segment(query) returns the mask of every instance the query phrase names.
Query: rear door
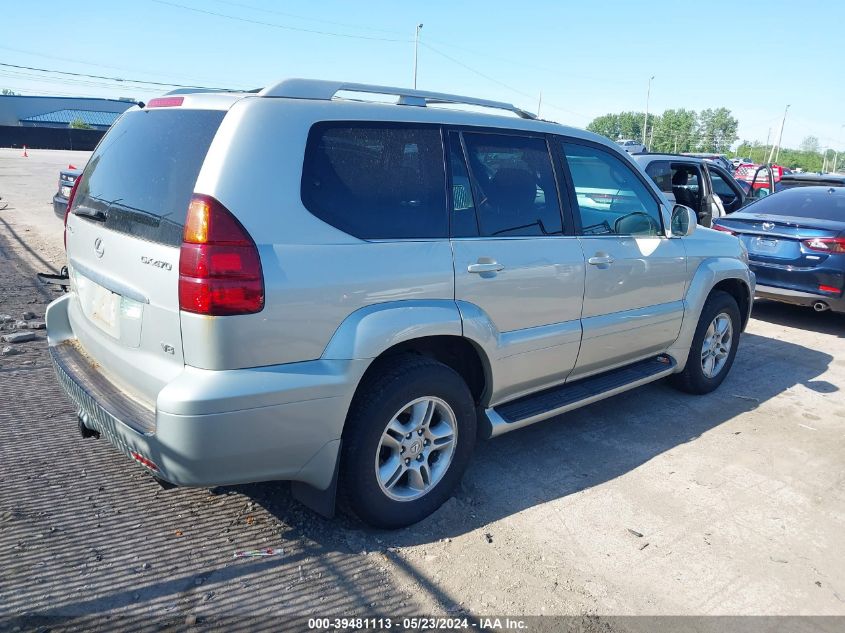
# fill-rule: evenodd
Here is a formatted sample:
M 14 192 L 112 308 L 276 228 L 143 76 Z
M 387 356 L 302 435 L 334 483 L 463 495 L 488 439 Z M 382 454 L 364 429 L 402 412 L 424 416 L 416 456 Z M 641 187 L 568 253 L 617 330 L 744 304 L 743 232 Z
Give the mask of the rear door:
M 542 135 L 454 130 L 449 132 L 448 145 L 452 199 L 452 240 L 455 270 L 455 295 L 467 318 L 473 318 L 466 305 L 482 311 L 485 319 L 495 326 L 494 390 L 492 403 L 565 380 L 575 364 L 581 335 L 580 316 L 584 285 L 584 258 L 578 239 L 565 233 L 556 179 L 546 138 Z
M 67 254 L 72 287 L 76 294 L 70 310 L 71 325 L 83 349 L 117 382 L 149 405 L 162 386 L 183 368 L 178 291 L 179 257 L 184 221 L 194 185 L 209 146 L 226 112 L 222 111 L 164 108 L 130 111 L 123 115 L 98 145 L 84 170 L 67 223 Z
M 581 377 L 635 361 L 663 351 L 677 338 L 684 312 L 683 298 L 687 276 L 685 250 L 682 239 L 666 237 L 659 201 L 639 175 L 611 150 L 590 142 L 573 139 L 562 139 L 560 151 L 563 156 L 573 188 L 576 228 L 587 262 L 582 321 L 582 343 L 572 378 Z M 581 195 L 582 190 L 593 191 L 597 189 L 616 192 L 610 204 L 597 203 L 591 195 Z

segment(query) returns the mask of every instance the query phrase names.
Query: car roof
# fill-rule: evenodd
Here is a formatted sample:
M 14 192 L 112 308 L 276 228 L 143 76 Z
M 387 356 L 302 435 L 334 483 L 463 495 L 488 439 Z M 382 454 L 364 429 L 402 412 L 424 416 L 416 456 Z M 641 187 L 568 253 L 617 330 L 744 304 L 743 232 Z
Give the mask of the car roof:
M 679 154 L 663 153 L 659 154 L 653 153 L 633 154 L 634 159 L 641 164 L 647 164 L 657 160 L 662 160 L 674 162 L 686 162 L 699 164 L 703 163 L 704 159 L 694 156 Z
M 541 119 L 509 103 L 493 101 L 480 98 L 386 86 L 333 81 L 302 79 L 284 79 L 259 91 L 231 92 L 218 92 L 200 91 L 187 93 L 174 91 L 173 96 L 182 99 L 181 107 L 191 108 L 229 110 L 237 101 L 251 99 L 282 99 L 300 102 L 313 102 L 321 109 L 327 107 L 349 111 L 351 116 L 382 121 L 417 122 L 494 127 L 565 135 L 595 142 L 619 150 L 614 143 L 605 137 L 588 131 Z M 394 103 L 374 99 L 368 95 L 391 96 L 398 97 Z M 351 99 L 347 94 L 355 95 Z
M 811 186 L 790 188 L 782 190 L 772 195 L 777 195 L 779 200 L 785 201 L 792 198 L 796 198 L 800 197 L 817 199 L 826 197 L 832 194 L 836 194 L 841 195 L 845 194 L 845 186 L 837 185 L 824 185 L 822 186 Z
M 833 174 L 793 173 L 783 175 L 781 180 L 806 181 L 818 181 L 822 183 L 830 182 L 831 184 L 840 183 L 845 183 L 845 175 Z

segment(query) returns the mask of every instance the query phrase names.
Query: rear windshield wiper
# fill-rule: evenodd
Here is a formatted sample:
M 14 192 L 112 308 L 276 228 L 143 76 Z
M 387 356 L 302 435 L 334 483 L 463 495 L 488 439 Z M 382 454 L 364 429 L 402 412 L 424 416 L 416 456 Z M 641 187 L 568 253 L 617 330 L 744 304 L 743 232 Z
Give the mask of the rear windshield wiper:
M 104 222 L 107 220 L 108 216 L 106 212 L 101 210 L 97 210 L 88 208 L 82 208 L 78 207 L 73 211 L 74 215 L 90 218 L 95 221 Z

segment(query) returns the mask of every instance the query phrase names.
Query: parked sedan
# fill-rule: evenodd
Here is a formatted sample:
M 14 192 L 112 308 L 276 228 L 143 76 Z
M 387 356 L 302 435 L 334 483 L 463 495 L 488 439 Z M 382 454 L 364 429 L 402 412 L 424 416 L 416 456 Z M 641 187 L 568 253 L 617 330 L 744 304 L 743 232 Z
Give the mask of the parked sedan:
M 713 228 L 734 234 L 743 242 L 749 253 L 750 266 L 757 276 L 756 296 L 803 306 L 811 306 L 817 311 L 845 312 L 843 289 L 845 285 L 845 187 L 827 186 L 812 186 L 789 189 L 759 199 L 738 212 L 714 221 Z
M 82 170 L 71 168 L 60 170 L 59 179 L 59 184 L 57 192 L 53 198 L 53 206 L 55 215 L 60 219 L 64 220 L 69 195 L 76 180 L 81 174 Z
M 642 153 L 646 152 L 646 148 L 644 144 L 636 140 L 628 139 L 620 139 L 615 142 L 620 146 L 627 152 L 633 154 L 638 153 Z

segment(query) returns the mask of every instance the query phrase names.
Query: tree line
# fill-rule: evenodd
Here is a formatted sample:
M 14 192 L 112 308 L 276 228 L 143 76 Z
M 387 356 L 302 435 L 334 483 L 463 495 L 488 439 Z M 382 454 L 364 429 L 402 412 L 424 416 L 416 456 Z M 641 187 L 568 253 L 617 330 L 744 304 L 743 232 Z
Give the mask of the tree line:
M 727 153 L 730 147 L 737 139 L 738 122 L 727 108 L 704 109 L 700 112 L 684 109 L 669 109 L 660 114 L 649 114 L 645 135 L 645 144 L 650 152 L 667 152 L 671 153 L 692 152 L 704 152 Z M 588 130 L 595 132 L 615 141 L 619 139 L 643 139 L 643 128 L 646 116 L 644 112 L 624 112 L 616 114 L 606 114 L 595 119 L 587 126 Z
M 821 148 L 818 138 L 813 136 L 808 136 L 803 139 L 798 149 L 781 148 L 777 154 L 777 163 L 785 167 L 792 169 L 800 168 L 807 172 L 838 171 L 845 169 L 845 152 L 828 148 Z M 736 152 L 740 157 L 750 158 L 755 162 L 765 162 L 770 154 L 772 146 L 753 141 L 743 140 L 738 147 Z

